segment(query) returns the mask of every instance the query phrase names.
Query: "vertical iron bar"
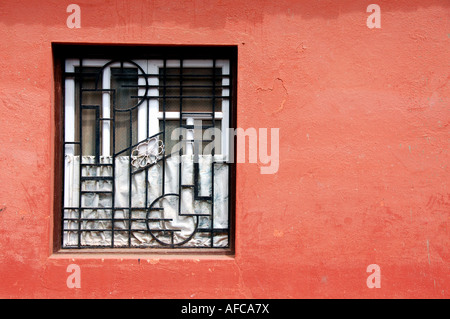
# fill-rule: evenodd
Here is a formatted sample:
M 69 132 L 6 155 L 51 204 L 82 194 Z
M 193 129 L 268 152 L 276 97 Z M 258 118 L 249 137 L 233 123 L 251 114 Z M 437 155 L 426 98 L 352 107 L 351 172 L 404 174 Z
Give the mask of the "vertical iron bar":
M 79 143 L 80 141 L 79 148 L 79 154 L 80 152 L 79 159 L 79 196 L 78 219 L 78 248 L 82 247 L 81 246 L 81 222 L 82 192 L 81 194 L 82 188 L 82 162 L 83 150 L 82 127 L 82 106 L 81 108 L 82 102 L 82 95 L 83 78 L 82 74 L 83 68 L 83 62 L 80 58 L 80 64 L 79 68 L 80 76 L 78 91 L 79 97 Z
M 128 214 L 128 219 L 129 223 L 128 228 L 128 246 L 131 247 L 131 217 L 132 213 L 131 209 L 132 205 L 132 174 L 131 155 L 132 151 L 131 148 L 132 144 L 133 146 L 132 139 L 132 110 L 129 110 L 129 142 L 128 146 L 129 156 L 129 185 Z
M 228 178 L 227 182 L 228 186 L 228 225 L 227 229 L 228 241 L 228 247 L 233 248 L 234 244 L 234 239 L 231 238 L 231 227 L 235 228 L 234 221 L 231 220 L 232 210 L 234 211 L 235 199 L 235 187 L 236 175 L 235 171 L 236 163 L 235 159 L 236 155 L 236 142 L 235 135 L 230 136 L 231 129 L 228 132 L 228 138 L 229 144 L 227 148 L 229 150 L 227 155 L 228 159 L 228 162 L 233 161 L 230 163 L 226 163 L 228 171 Z M 235 106 L 234 87 L 237 81 L 235 80 L 237 75 L 234 72 L 235 68 L 233 64 L 235 63 L 234 60 L 228 60 L 229 64 L 228 85 L 228 101 L 229 107 L 228 118 L 229 128 L 236 129 L 235 128 L 236 124 L 235 120 L 237 116 L 235 113 Z M 234 139 L 232 144 L 233 148 L 233 154 L 234 158 L 232 159 L 229 158 L 230 151 L 230 142 L 232 137 Z M 223 72 L 222 74 L 222 84 L 223 82 Z M 232 191 L 234 191 L 232 195 Z
M 95 164 L 99 164 L 101 162 L 99 161 L 100 155 L 100 125 L 101 121 L 99 120 L 100 116 L 99 111 L 99 107 L 96 107 L 95 110 L 95 121 L 96 125 L 95 130 Z
M 179 138 L 179 142 L 181 146 L 179 152 L 179 169 L 178 188 L 179 197 L 178 210 L 179 215 L 181 212 L 181 205 L 182 199 L 181 201 L 182 196 L 181 191 L 181 178 L 182 162 L 183 144 L 181 144 L 182 138 L 182 134 L 180 134 Z M 179 109 L 180 107 L 179 118 L 179 125 L 180 131 L 182 127 L 183 115 L 183 104 L 182 106 L 183 98 L 183 86 L 182 88 L 183 82 L 183 61 L 184 60 L 180 59 L 180 72 L 179 76 L 180 82 L 180 104 Z
M 215 152 L 216 140 L 216 136 L 214 136 L 214 142 L 212 151 L 211 176 L 211 247 L 214 247 L 214 234 L 213 229 L 214 231 L 214 170 L 215 158 L 214 160 Z M 215 94 L 216 86 L 215 88 L 216 80 L 216 61 L 217 60 L 213 59 L 213 84 L 212 88 L 213 92 L 212 97 L 212 122 L 213 132 L 215 132 Z
M 112 109 L 110 109 L 111 114 L 108 116 L 112 117 L 112 152 L 111 156 L 112 160 L 112 186 L 111 184 L 112 190 L 112 202 L 111 219 L 112 223 L 111 228 L 111 247 L 114 248 L 114 240 L 115 232 L 114 234 L 115 226 L 115 192 L 116 188 L 115 171 L 116 167 L 115 166 L 115 161 L 116 157 L 115 153 L 115 111 L 116 95 L 116 91 L 114 90 L 109 92 L 111 100 L 111 93 L 112 95 Z
M 215 93 L 216 89 L 216 61 L 214 58 L 213 63 L 213 84 L 212 88 L 213 92 L 212 97 L 212 124 L 213 130 L 214 132 L 215 124 L 215 105 L 216 97 Z M 214 146 L 212 150 L 212 155 L 214 156 L 215 154 L 216 136 L 214 136 Z
M 66 89 L 65 83 L 66 81 L 66 77 L 64 74 L 67 73 L 65 59 L 64 61 L 63 67 L 64 72 L 62 77 L 62 106 L 57 106 L 62 108 L 61 112 L 62 116 L 60 118 L 62 122 L 62 135 L 63 147 L 62 166 L 63 170 L 62 179 L 62 206 L 61 204 L 62 209 L 61 222 L 62 220 L 61 227 L 61 245 L 60 249 L 64 247 L 64 234 L 65 200 L 65 184 L 66 168 L 65 164 L 66 148 L 65 126 L 66 120 L 65 122 L 66 110 L 66 99 L 65 101 Z M 74 150 L 73 154 L 75 157 L 75 145 L 73 146 Z M 74 80 L 75 85 L 76 80 Z M 75 97 L 76 92 L 74 92 Z M 75 127 L 75 122 L 73 126 Z M 75 86 L 74 89 L 75 91 Z
M 144 207 L 146 212 L 147 212 L 149 204 L 148 201 L 149 194 L 148 190 L 149 190 L 148 171 L 148 166 L 145 170 L 145 184 L 144 182 L 145 188 L 145 198 Z M 146 133 L 147 139 L 149 136 L 149 115 L 150 117 L 149 108 L 150 100 L 148 99 L 147 98 L 145 102 L 146 104 L 146 114 L 147 112 L 146 119 Z M 139 126 L 138 124 L 138 128 L 139 130 Z
M 166 71 L 167 73 L 166 64 L 166 59 L 164 59 L 163 72 L 163 131 L 162 135 L 163 143 L 166 143 Z M 165 195 L 165 162 L 166 162 L 164 158 L 167 150 L 165 148 L 165 151 L 163 155 L 162 168 L 162 191 L 161 195 Z M 158 94 L 159 96 L 159 91 Z

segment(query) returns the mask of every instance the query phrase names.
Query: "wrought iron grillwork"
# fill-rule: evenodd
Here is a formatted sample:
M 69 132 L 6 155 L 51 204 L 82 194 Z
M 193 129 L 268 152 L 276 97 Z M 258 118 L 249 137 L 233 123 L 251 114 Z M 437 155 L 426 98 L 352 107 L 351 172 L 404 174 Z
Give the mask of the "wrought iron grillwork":
M 230 226 L 228 142 L 227 136 L 230 120 L 231 75 L 229 60 L 131 60 L 67 59 L 65 63 L 64 78 L 64 181 L 62 217 L 62 248 L 226 248 L 230 246 Z

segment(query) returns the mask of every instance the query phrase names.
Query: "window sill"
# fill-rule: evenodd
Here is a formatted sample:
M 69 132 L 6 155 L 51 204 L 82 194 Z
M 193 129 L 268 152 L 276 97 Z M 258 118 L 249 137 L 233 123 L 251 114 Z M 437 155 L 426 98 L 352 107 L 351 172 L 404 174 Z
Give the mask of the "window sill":
M 58 251 L 52 253 L 49 257 L 51 259 L 118 259 L 133 259 L 146 260 L 151 263 L 160 259 L 165 259 L 169 260 L 178 259 L 198 261 L 203 260 L 234 260 L 235 256 L 234 252 L 230 248 L 218 249 L 175 249 L 156 249 L 128 248 L 122 249 L 118 248 L 112 249 L 91 249 L 88 248 L 84 249 L 61 249 Z

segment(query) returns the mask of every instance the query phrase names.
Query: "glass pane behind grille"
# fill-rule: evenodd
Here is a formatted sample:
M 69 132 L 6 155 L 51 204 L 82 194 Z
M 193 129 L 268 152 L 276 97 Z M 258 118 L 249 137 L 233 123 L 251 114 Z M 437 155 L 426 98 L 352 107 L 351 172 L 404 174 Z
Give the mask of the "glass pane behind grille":
M 137 108 L 132 109 L 138 102 L 137 96 L 138 90 L 137 86 L 138 82 L 138 72 L 136 68 L 111 68 L 111 89 L 115 90 L 115 147 L 116 153 L 120 152 L 129 147 L 137 143 Z M 130 151 L 126 151 L 122 155 L 128 155 Z
M 181 73 L 180 68 L 166 68 L 164 77 L 164 69 L 160 69 L 160 85 L 164 87 L 160 90 L 160 97 L 164 97 L 160 101 L 160 110 L 162 113 L 164 102 L 166 112 L 179 112 L 181 104 L 183 112 L 212 112 L 214 103 L 214 108 L 216 112 L 221 112 L 221 105 L 213 100 L 222 96 L 222 73 L 220 68 L 215 68 L 215 75 L 212 68 L 183 68 Z
M 82 130 L 82 154 L 92 156 L 96 155 L 96 110 L 92 107 L 96 106 L 99 108 L 98 112 L 101 112 L 101 102 L 102 96 L 100 91 L 95 91 L 97 83 L 101 86 L 102 77 L 101 76 L 101 68 L 89 67 L 76 67 L 75 72 L 82 72 L 75 82 L 75 103 L 76 119 L 79 119 L 75 124 L 75 136 L 78 137 L 80 133 L 80 119 L 82 119 L 81 132 Z M 81 104 L 82 113 L 80 118 L 80 102 Z

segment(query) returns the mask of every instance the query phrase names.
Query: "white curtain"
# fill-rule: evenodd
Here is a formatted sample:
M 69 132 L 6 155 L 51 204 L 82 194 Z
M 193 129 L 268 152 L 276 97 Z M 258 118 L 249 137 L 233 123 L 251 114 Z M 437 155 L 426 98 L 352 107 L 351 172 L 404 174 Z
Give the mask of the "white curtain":
M 148 206 L 161 196 L 163 167 L 162 162 L 149 167 L 147 182 L 145 171 L 134 174 L 131 179 L 131 207 L 142 207 L 142 209 L 133 209 L 130 216 L 130 182 L 129 178 L 130 164 L 128 156 L 120 156 L 115 159 L 114 200 L 114 207 L 123 208 L 114 210 L 114 247 L 128 247 L 128 228 L 135 230 L 131 232 L 131 247 L 165 247 L 161 243 L 195 247 L 211 247 L 211 233 L 207 231 L 200 232 L 195 229 L 209 229 L 212 222 L 215 229 L 225 229 L 229 228 L 228 213 L 228 166 L 224 164 L 214 164 L 214 194 L 212 194 L 212 176 L 211 172 L 213 155 L 201 155 L 199 159 L 199 177 L 198 184 L 200 196 L 213 196 L 211 201 L 204 201 L 194 200 L 194 187 L 182 187 L 179 196 L 164 196 L 154 203 L 153 208 L 162 208 L 158 210 L 151 210 L 149 216 L 150 221 L 154 219 L 171 219 L 171 221 L 149 222 L 150 229 L 157 240 L 148 232 L 146 219 Z M 70 208 L 64 210 L 64 230 L 63 247 L 78 247 L 78 230 L 81 229 L 80 238 L 80 246 L 111 246 L 112 236 L 112 210 L 107 208 L 112 206 L 112 199 L 113 183 L 109 180 L 91 180 L 82 182 L 81 206 L 87 208 L 82 211 L 80 225 L 78 221 L 79 214 L 77 209 L 71 209 L 79 206 L 80 192 L 80 156 L 65 155 L 64 206 Z M 179 194 L 179 156 L 166 158 L 165 167 L 165 194 Z M 112 166 L 94 166 L 94 156 L 82 156 L 82 164 L 93 164 L 93 166 L 82 166 L 82 176 L 112 176 Z M 182 155 L 181 160 L 181 185 L 194 185 L 193 155 Z M 228 243 L 228 235 L 224 232 L 215 232 L 213 238 L 213 247 L 226 247 Z M 100 157 L 100 163 L 112 164 L 112 156 Z M 201 214 L 206 216 L 178 216 L 178 200 L 181 204 L 181 215 Z M 129 222 L 129 217 L 137 220 Z M 169 230 L 166 232 L 160 232 L 155 230 Z M 82 231 L 92 229 L 99 231 Z M 131 165 L 132 172 L 136 169 Z

